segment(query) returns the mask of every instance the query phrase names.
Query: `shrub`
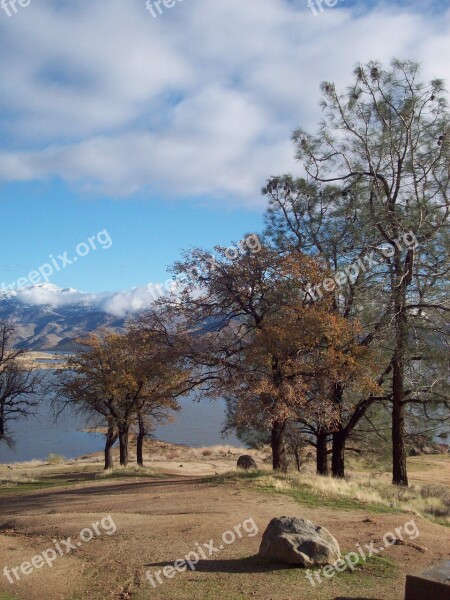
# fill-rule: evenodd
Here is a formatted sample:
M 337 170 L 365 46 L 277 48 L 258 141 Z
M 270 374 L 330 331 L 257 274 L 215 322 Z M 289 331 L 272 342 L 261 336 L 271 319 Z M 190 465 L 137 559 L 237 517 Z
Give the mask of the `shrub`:
M 47 462 L 50 464 L 61 464 L 65 462 L 65 458 L 64 456 L 52 453 L 50 453 L 47 458 Z

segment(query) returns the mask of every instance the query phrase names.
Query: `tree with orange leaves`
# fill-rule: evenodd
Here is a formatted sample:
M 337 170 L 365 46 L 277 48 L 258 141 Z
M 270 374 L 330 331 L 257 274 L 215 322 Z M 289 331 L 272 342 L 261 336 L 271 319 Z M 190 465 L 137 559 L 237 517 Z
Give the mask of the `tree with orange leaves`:
M 124 334 L 118 334 L 105 330 L 98 334 L 91 334 L 77 341 L 82 348 L 69 358 L 66 368 L 56 375 L 57 381 L 54 386 L 56 392 L 55 402 L 60 410 L 68 406 L 107 426 L 105 449 L 105 469 L 111 468 L 113 463 L 111 450 L 118 437 L 120 446 L 120 464 L 124 466 L 128 465 L 128 449 L 129 431 L 132 424 L 137 421 L 140 429 L 150 420 L 155 421 L 165 419 L 170 411 L 178 410 L 179 406 L 176 400 L 177 390 L 185 376 L 183 369 L 169 359 L 167 353 L 161 353 L 160 347 L 155 344 L 151 345 L 147 337 L 145 346 L 135 332 L 130 331 Z M 142 464 L 142 444 L 139 452 L 138 446 L 138 463 Z
M 273 469 L 285 471 L 287 467 L 285 433 L 288 422 L 310 407 L 312 391 L 318 378 L 325 379 L 332 385 L 338 382 L 346 385 L 355 384 L 375 389 L 371 376 L 366 352 L 354 344 L 355 327 L 331 311 L 327 298 L 316 301 L 310 291 L 328 275 L 323 264 L 311 257 L 298 253 L 281 253 L 262 245 L 258 252 L 246 251 L 231 259 L 224 248 L 216 247 L 216 257 L 198 249 L 185 254 L 184 259 L 173 266 L 176 277 L 184 281 L 182 289 L 159 302 L 160 323 L 172 323 L 172 345 L 189 365 L 193 376 L 192 383 L 199 395 L 209 398 L 234 397 L 237 402 L 238 419 L 243 423 L 259 412 L 270 427 Z M 316 396 L 316 402 L 321 402 L 325 417 L 329 407 L 327 400 Z M 141 323 L 155 318 L 155 310 L 141 318 Z

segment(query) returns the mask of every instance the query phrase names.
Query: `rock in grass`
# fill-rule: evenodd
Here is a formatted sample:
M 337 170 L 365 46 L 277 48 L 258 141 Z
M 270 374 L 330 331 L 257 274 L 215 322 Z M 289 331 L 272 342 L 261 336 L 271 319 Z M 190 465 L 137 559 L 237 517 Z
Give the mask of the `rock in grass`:
M 257 469 L 257 465 L 254 459 L 249 455 L 243 455 L 241 456 L 240 456 L 237 462 L 237 467 L 244 470 Z
M 259 557 L 274 561 L 307 567 L 321 566 L 335 563 L 341 556 L 339 545 L 337 541 L 328 530 L 315 524 L 310 521 L 295 517 L 282 517 L 272 519 L 264 533 L 259 551 Z

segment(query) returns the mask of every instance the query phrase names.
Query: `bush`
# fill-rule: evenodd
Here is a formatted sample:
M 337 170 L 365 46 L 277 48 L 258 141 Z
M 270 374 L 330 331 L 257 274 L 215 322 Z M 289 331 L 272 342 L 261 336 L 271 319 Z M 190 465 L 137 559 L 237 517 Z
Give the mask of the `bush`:
M 50 464 L 60 464 L 64 463 L 66 459 L 65 458 L 64 456 L 52 453 L 50 453 L 47 458 L 47 462 Z
M 433 497 L 442 499 L 444 502 L 450 498 L 450 494 L 448 490 L 444 486 L 433 484 L 429 484 L 421 487 L 420 489 L 420 493 L 423 498 L 433 498 Z

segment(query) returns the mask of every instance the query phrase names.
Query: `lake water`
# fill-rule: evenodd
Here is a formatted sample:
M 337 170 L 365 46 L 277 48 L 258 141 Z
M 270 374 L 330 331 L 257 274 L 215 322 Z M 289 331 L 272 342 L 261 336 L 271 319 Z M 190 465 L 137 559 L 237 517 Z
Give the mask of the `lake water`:
M 80 431 L 88 425 L 76 415 L 66 414 L 55 424 L 51 418 L 48 405 L 43 404 L 37 415 L 13 424 L 13 434 L 16 441 L 15 449 L 8 449 L 4 444 L 0 444 L 0 463 L 8 463 L 46 458 L 50 452 L 72 458 L 94 452 L 102 451 L 104 446 L 104 436 L 100 434 L 92 434 Z M 206 402 L 197 403 L 188 398 L 179 401 L 183 409 L 175 414 L 176 421 L 157 428 L 154 433 L 155 438 L 168 442 L 198 447 L 220 444 L 229 444 L 241 447 L 245 446 L 233 435 L 223 438 L 221 432 L 225 416 L 225 402 L 210 403 Z

